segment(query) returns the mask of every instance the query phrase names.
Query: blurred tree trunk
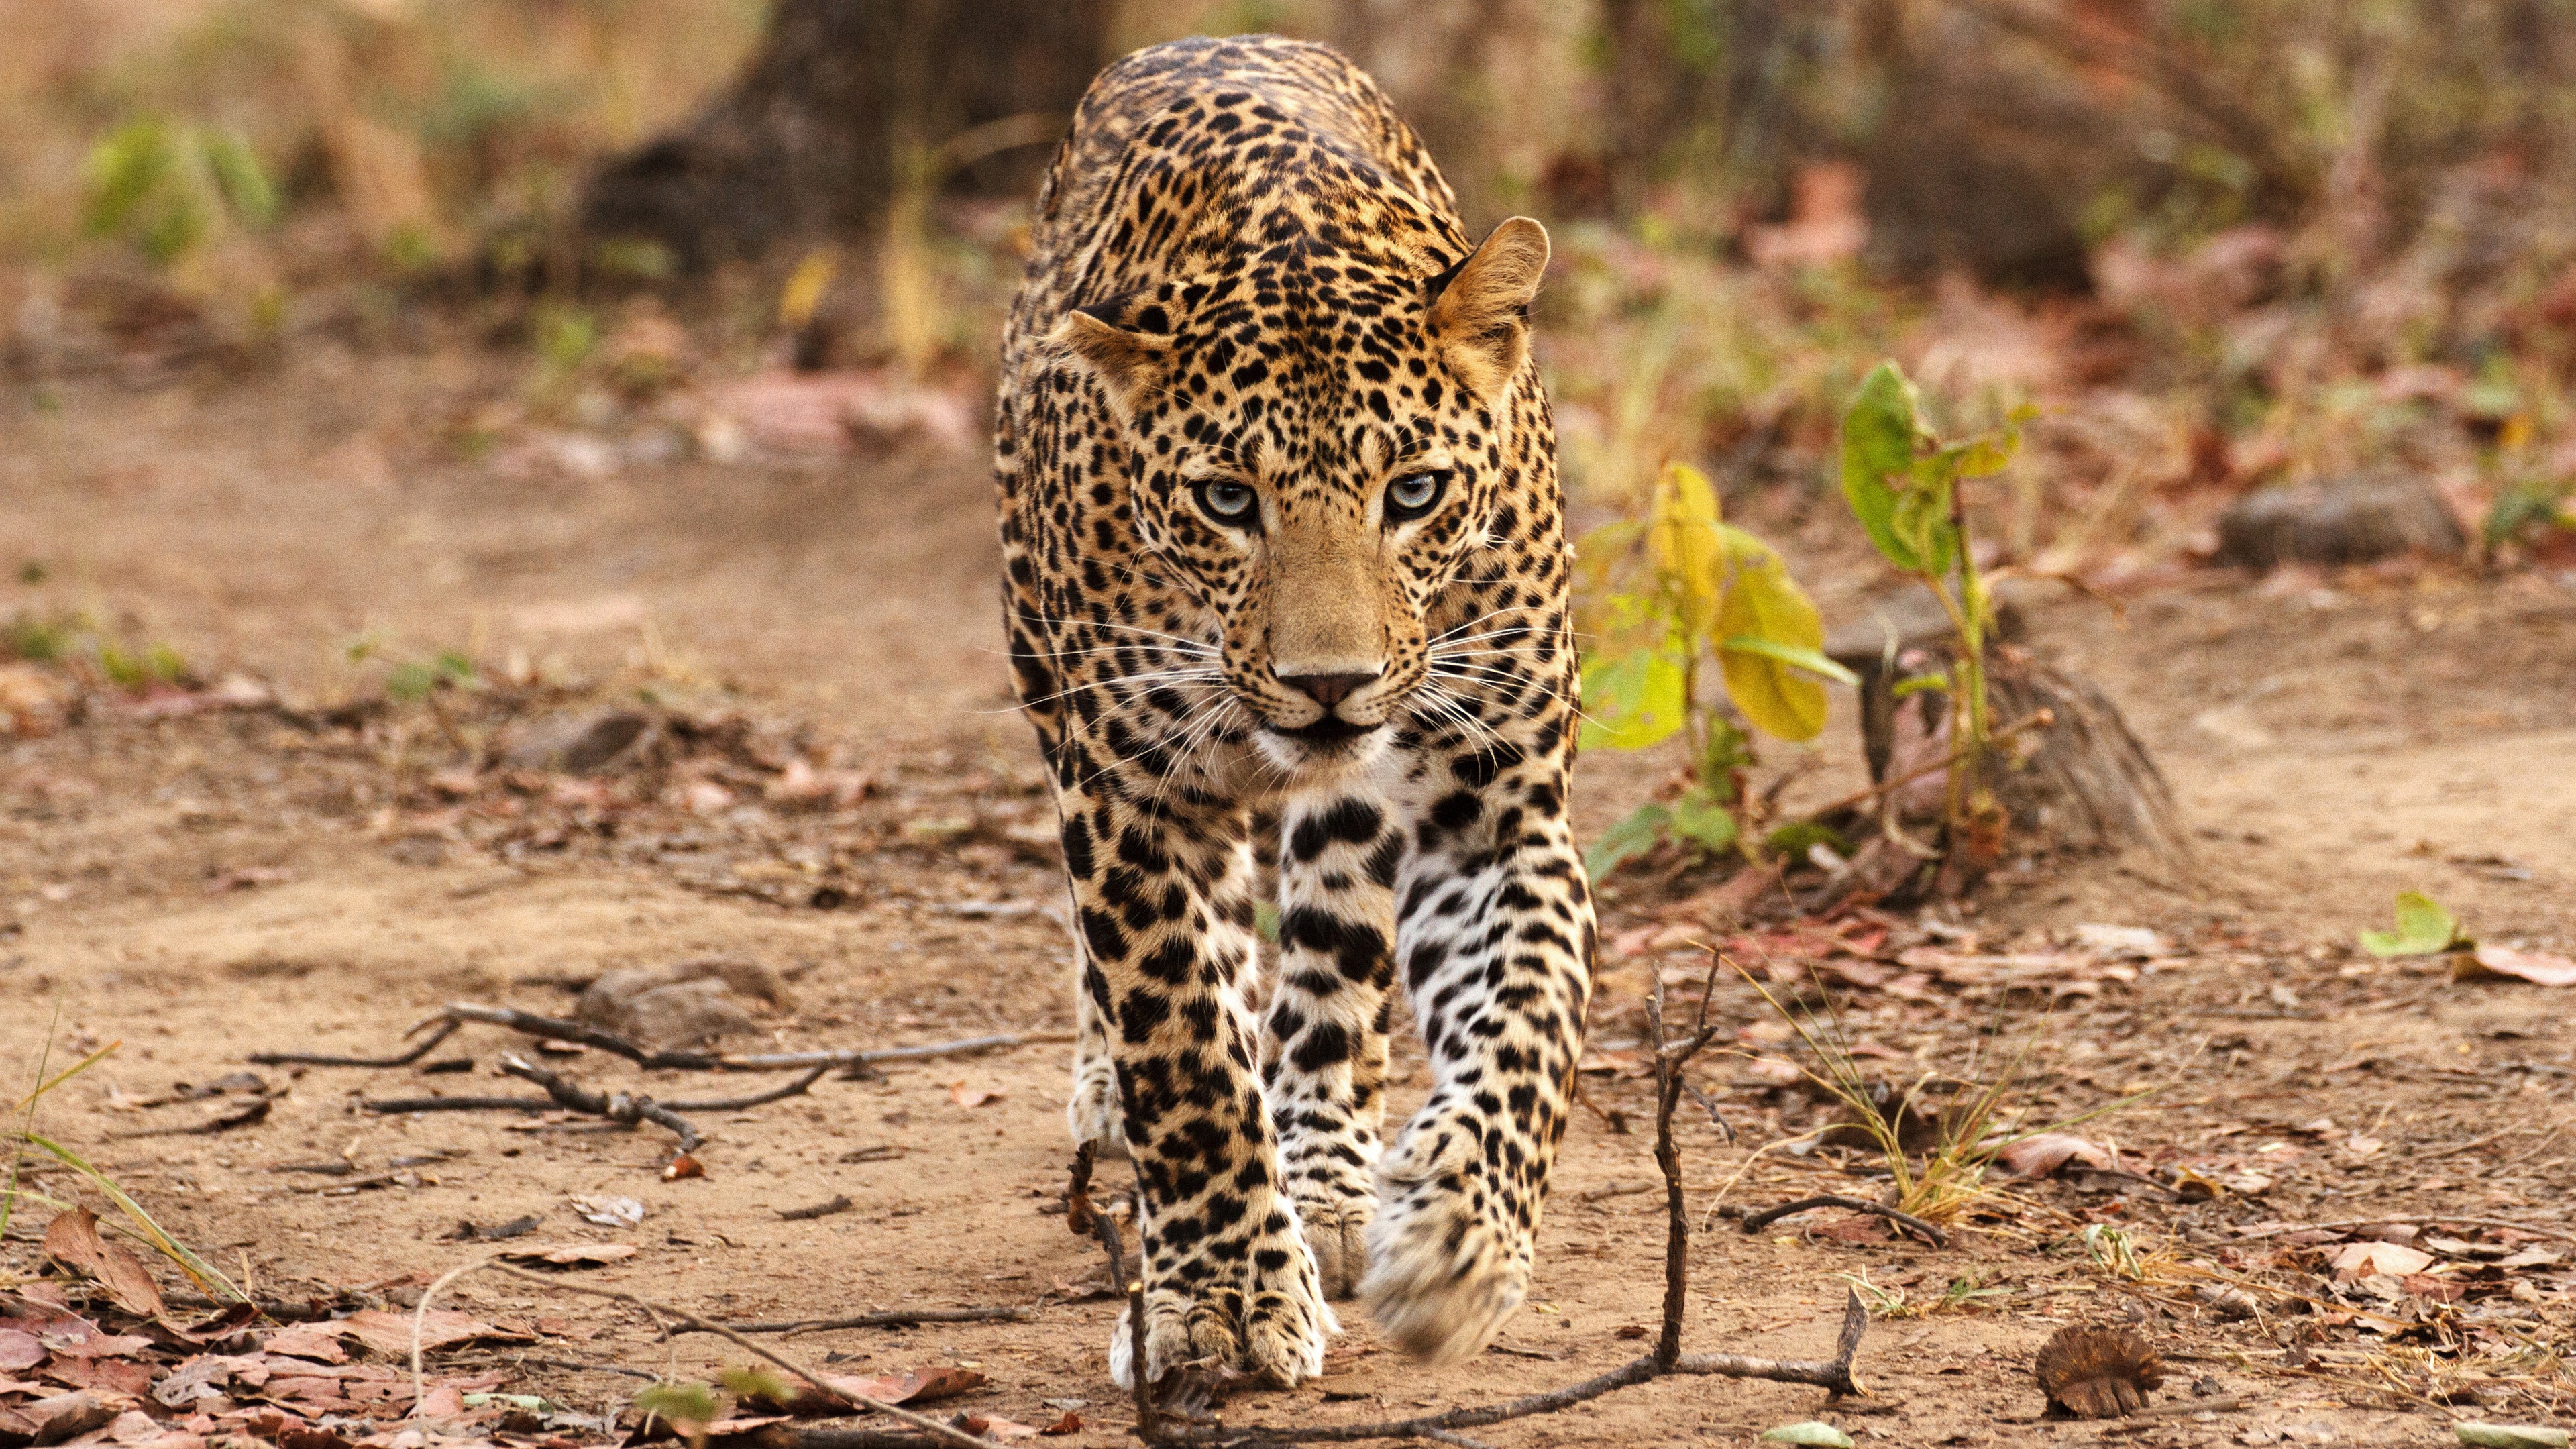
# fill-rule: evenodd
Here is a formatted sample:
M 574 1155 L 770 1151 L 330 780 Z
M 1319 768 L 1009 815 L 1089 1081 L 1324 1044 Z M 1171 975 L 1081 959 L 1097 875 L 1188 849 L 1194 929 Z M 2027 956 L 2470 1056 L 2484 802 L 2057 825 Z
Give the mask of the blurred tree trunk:
M 906 155 L 950 140 L 968 129 L 1014 116 L 1053 115 L 1058 129 L 1104 60 L 1111 0 L 778 0 L 764 38 L 736 82 L 689 125 L 607 165 L 589 184 L 581 204 L 581 223 L 591 235 L 659 241 L 685 268 L 762 252 L 780 241 L 863 230 L 882 212 L 898 183 Z M 962 181 L 990 190 L 1030 184 L 1044 156 L 1032 150 L 988 162 L 962 156 Z

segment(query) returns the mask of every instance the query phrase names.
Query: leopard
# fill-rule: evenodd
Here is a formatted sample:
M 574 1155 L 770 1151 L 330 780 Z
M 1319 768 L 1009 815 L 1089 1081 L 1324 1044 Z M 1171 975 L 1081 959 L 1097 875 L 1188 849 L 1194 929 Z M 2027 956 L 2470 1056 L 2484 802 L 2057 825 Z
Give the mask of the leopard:
M 1072 1135 L 1134 1166 L 1143 1314 L 1121 1314 L 1107 1357 L 1120 1386 L 1211 1363 L 1286 1388 L 1320 1373 L 1337 1300 L 1362 1299 L 1384 1336 L 1426 1362 L 1452 1363 L 1481 1350 L 1530 1293 L 1537 1233 L 1582 1051 L 1598 927 L 1567 800 L 1578 735 L 1580 662 L 1569 620 L 1573 571 L 1551 410 L 1532 348 L 1532 312 L 1552 251 L 1543 225 L 1516 215 L 1471 238 L 1450 185 L 1377 83 L 1331 47 L 1268 35 L 1161 43 L 1110 65 L 1087 90 L 1040 183 L 1027 235 L 1028 261 L 1004 325 L 994 435 L 1007 652 L 1017 703 L 1034 728 L 1057 810 L 1076 972 Z M 1385 1124 L 1397 991 L 1421 1037 L 1428 1092 L 1390 1138 Z

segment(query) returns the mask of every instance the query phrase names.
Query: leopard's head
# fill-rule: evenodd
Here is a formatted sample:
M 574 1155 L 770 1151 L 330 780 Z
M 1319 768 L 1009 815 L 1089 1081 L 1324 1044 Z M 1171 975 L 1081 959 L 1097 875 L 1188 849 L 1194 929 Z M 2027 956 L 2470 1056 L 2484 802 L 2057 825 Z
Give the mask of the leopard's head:
M 1308 238 L 1252 250 L 1232 267 L 1068 313 L 1054 340 L 1102 383 L 1129 472 L 1123 484 L 1150 570 L 1197 601 L 1219 646 L 1223 683 L 1248 714 L 1264 751 L 1284 769 L 1345 766 L 1373 757 L 1389 727 L 1433 694 L 1426 618 L 1438 595 L 1489 536 L 1508 478 L 1526 476 L 1519 453 L 1535 442 L 1511 435 L 1508 391 L 1528 359 L 1528 313 L 1550 254 L 1546 232 L 1530 218 L 1504 221 L 1462 261 L 1428 275 L 1403 273 Z

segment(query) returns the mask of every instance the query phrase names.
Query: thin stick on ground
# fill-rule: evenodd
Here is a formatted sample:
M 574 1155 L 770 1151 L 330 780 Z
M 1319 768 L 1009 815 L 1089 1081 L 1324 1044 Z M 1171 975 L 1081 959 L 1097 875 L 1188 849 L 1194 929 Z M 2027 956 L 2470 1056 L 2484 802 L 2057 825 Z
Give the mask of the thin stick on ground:
M 1869 1200 L 1834 1194 L 1819 1194 L 1746 1214 L 1742 1220 L 1742 1230 L 1748 1234 L 1756 1233 L 1781 1218 L 1819 1207 L 1837 1207 L 1879 1216 L 1919 1236 L 1936 1248 L 1947 1248 L 1947 1234 L 1941 1229 L 1915 1216 Z
M 793 1336 L 802 1333 L 861 1328 L 914 1326 L 923 1323 L 982 1322 L 1019 1322 L 1035 1320 L 1037 1313 L 1030 1308 L 996 1306 L 937 1309 L 891 1310 L 865 1313 L 838 1318 L 731 1323 L 726 1326 L 739 1333 L 773 1333 Z M 670 1336 L 706 1330 L 686 1324 L 670 1329 Z
M 601 1093 L 584 1090 L 556 1073 L 506 1053 L 499 1064 L 505 1074 L 535 1083 L 546 1091 L 546 1098 L 426 1098 L 368 1102 L 363 1104 L 372 1114 L 387 1115 L 426 1111 L 507 1110 L 530 1112 L 564 1109 L 632 1127 L 650 1121 L 675 1133 L 678 1153 L 693 1152 L 706 1141 L 702 1133 L 674 1109 L 683 1105 L 698 1110 L 726 1110 L 802 1093 L 829 1068 L 817 1068 L 787 1088 L 731 1102 L 658 1103 L 649 1096 L 621 1092 Z
M 411 1347 L 415 1415 L 419 1412 L 425 1386 L 421 1347 L 424 1321 L 438 1292 L 450 1283 L 475 1271 L 494 1271 L 560 1291 L 626 1303 L 647 1313 L 659 1325 L 666 1316 L 698 1330 L 716 1334 L 797 1377 L 827 1399 L 850 1406 L 854 1411 L 879 1413 L 923 1431 L 935 1442 L 971 1449 L 989 1449 L 989 1442 L 939 1421 L 835 1386 L 800 1364 L 748 1338 L 736 1330 L 681 1309 L 620 1290 L 588 1286 L 513 1267 L 494 1258 L 484 1258 L 451 1270 L 426 1289 L 414 1313 Z
M 411 1051 L 396 1057 L 370 1058 L 300 1053 L 258 1053 L 247 1059 L 254 1064 L 325 1066 L 383 1069 L 411 1065 L 467 1022 L 496 1026 L 526 1036 L 584 1046 L 620 1056 L 646 1069 L 739 1072 L 862 1069 L 884 1062 L 967 1055 L 1037 1043 L 1070 1040 L 1068 1034 L 1056 1032 L 1005 1033 L 954 1041 L 901 1047 L 735 1055 L 696 1049 L 655 1049 L 584 1023 L 471 1002 L 452 1002 L 406 1031 L 405 1036 L 432 1028 L 432 1035 Z

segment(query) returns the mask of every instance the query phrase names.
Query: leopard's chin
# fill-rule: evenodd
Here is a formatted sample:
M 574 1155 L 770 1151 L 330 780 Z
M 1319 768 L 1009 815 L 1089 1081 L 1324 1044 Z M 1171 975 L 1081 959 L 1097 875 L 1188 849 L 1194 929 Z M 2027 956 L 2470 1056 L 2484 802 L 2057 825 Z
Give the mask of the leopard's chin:
M 1330 715 L 1312 724 L 1294 729 L 1265 725 L 1256 732 L 1260 752 L 1295 784 L 1326 781 L 1369 770 L 1384 753 L 1390 731 L 1382 725 L 1355 725 Z

